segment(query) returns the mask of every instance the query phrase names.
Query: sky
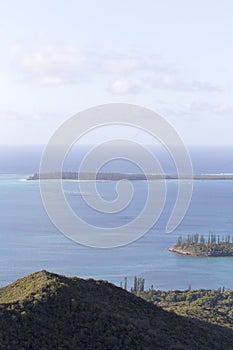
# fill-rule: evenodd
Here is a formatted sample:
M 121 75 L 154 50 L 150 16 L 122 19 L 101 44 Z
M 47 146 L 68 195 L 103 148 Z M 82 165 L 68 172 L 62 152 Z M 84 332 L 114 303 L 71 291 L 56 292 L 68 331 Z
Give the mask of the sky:
M 163 116 L 177 131 L 186 145 L 233 145 L 233 23 L 232 19 L 233 5 L 232 0 L 189 0 L 143 0 L 126 0 L 122 1 L 106 0 L 40 0 L 0 1 L 0 144 L 46 144 L 53 133 L 67 118 L 89 107 L 113 102 L 137 104 L 151 109 Z

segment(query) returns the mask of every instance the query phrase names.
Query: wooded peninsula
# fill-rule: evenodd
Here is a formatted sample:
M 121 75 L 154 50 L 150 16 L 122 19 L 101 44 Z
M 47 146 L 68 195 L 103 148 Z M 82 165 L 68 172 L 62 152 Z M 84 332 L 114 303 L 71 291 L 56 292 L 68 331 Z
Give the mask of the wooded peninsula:
M 214 234 L 209 234 L 207 239 L 202 235 L 197 234 L 189 235 L 185 239 L 181 236 L 179 236 L 177 241 L 175 245 L 169 249 L 170 251 L 181 254 L 186 255 L 196 256 L 213 257 L 233 257 L 233 236 L 227 235 L 222 235 L 222 236 Z

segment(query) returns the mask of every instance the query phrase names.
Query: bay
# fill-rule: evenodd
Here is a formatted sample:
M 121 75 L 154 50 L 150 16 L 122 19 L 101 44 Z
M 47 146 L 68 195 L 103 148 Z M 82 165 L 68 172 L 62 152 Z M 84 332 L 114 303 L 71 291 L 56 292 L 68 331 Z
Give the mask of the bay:
M 71 241 L 57 230 L 51 222 L 42 206 L 38 181 L 23 181 L 29 174 L 1 174 L 0 179 L 0 237 L 1 241 L 0 250 L 0 285 L 5 285 L 31 272 L 43 269 L 63 274 L 89 278 L 106 279 L 118 285 L 128 276 L 128 287 L 132 285 L 134 275 L 145 277 L 147 287 L 153 286 L 160 289 L 185 289 L 190 285 L 194 288 L 217 288 L 221 286 L 233 289 L 232 271 L 233 263 L 233 258 L 207 258 L 183 256 L 171 252 L 167 249 L 174 244 L 178 236 L 198 232 L 206 235 L 210 232 L 224 234 L 228 233 L 233 234 L 233 217 L 232 213 L 233 193 L 233 181 L 228 180 L 220 181 L 194 181 L 194 189 L 191 204 L 182 222 L 176 230 L 170 234 L 165 233 L 166 224 L 177 195 L 177 181 L 167 181 L 168 192 L 166 205 L 158 222 L 144 237 L 126 246 L 113 249 L 97 249 L 85 247 Z M 77 183 L 70 181 L 65 181 L 64 188 L 67 199 L 74 210 L 78 210 L 84 218 L 93 224 L 115 226 L 130 221 L 140 210 L 144 203 L 146 184 L 143 180 L 134 183 L 136 197 L 127 210 L 119 213 L 116 217 L 107 215 L 105 218 L 94 211 L 89 211 L 85 209 L 82 198 L 78 193 Z M 116 196 L 116 182 L 104 182 L 97 185 L 101 195 L 110 199 Z

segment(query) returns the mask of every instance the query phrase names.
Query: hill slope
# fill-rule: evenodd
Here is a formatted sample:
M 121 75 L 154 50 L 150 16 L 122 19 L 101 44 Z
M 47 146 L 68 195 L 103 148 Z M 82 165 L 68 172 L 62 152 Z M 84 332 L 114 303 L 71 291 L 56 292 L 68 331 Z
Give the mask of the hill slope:
M 157 307 L 113 285 L 103 281 L 85 280 L 61 276 L 44 271 L 27 276 L 0 290 L 0 350 L 15 349 L 47 350 L 51 349 L 106 350 L 128 349 L 132 350 L 143 349 L 147 350 L 192 349 L 232 349 L 233 332 L 229 329 L 190 318 L 180 316 Z
M 182 291 L 176 290 L 167 292 L 159 290 L 140 292 L 137 294 L 144 299 L 157 305 L 168 311 L 173 311 L 177 314 L 195 318 L 230 328 L 233 330 L 233 290 L 225 290 L 220 288 L 217 290 L 206 290 L 202 289 L 198 290 L 188 290 Z

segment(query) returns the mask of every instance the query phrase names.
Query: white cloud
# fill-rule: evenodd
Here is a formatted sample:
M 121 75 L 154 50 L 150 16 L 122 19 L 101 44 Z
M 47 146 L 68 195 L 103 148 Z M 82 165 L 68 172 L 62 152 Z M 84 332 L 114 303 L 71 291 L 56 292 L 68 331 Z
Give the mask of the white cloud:
M 165 89 L 186 92 L 214 92 L 221 91 L 221 90 L 210 83 L 211 82 L 192 80 L 194 81 L 186 81 L 181 78 L 178 74 L 174 72 L 174 73 L 157 74 L 157 76 L 155 77 L 151 77 L 147 79 L 149 83 L 153 88 L 160 89 Z
M 110 89 L 112 93 L 117 94 L 125 94 L 129 93 L 129 81 L 127 80 L 114 80 L 116 81 L 112 82 Z
M 36 78 L 38 79 L 34 81 L 40 85 L 48 85 L 46 86 L 53 85 L 62 85 L 66 84 L 66 80 L 64 78 L 57 76 L 43 76 L 40 78 Z M 68 81 L 67 83 L 69 83 Z
M 121 79 L 123 80 L 116 80 L 111 83 L 110 88 L 109 90 L 114 94 L 134 94 L 138 92 L 139 90 L 139 88 L 137 86 L 133 85 L 130 84 L 129 80 L 125 79 Z
M 72 46 L 42 46 L 30 50 L 26 50 L 18 46 L 12 46 L 10 52 L 12 57 L 11 61 L 24 78 L 40 85 L 55 85 L 78 84 L 101 74 L 101 79 L 113 80 L 112 87 L 108 90 L 114 93 L 134 93 L 145 88 L 158 89 L 165 89 L 178 91 L 195 92 L 201 91 L 210 92 L 219 91 L 219 89 L 209 82 L 196 80 L 190 81 L 184 80 L 175 66 L 168 63 L 158 56 L 134 54 L 129 55 L 109 53 L 101 53 L 82 50 Z M 127 87 L 127 80 L 131 80 L 131 84 Z M 122 74 L 124 74 L 124 79 L 121 79 Z
M 104 71 L 105 70 L 111 72 L 131 72 L 140 70 L 142 67 L 141 61 L 136 58 L 105 58 L 103 61 L 103 63 L 101 65 Z
M 197 81 L 195 80 L 189 83 L 186 83 L 187 87 L 187 89 L 190 88 L 190 90 L 195 91 L 199 91 L 214 92 L 221 91 L 221 89 L 215 86 L 209 82 L 205 81 Z
M 95 67 L 95 63 L 91 55 L 87 55 L 76 48 L 67 46 L 44 46 L 30 51 L 31 50 L 26 51 L 21 48 L 11 50 L 12 55 L 11 61 L 14 66 L 21 74 L 23 78 L 36 84 L 43 85 L 59 85 L 79 83 L 86 76 L 91 74 L 94 67 Z
M 48 46 L 40 48 L 34 52 L 28 53 L 22 57 L 21 64 L 27 67 L 35 67 L 39 68 L 42 67 L 47 68 L 60 67 L 65 65 L 68 66 L 82 66 L 86 61 L 86 56 L 77 49 L 72 47 L 58 47 Z
M 189 111 L 194 114 L 204 114 L 218 116 L 233 116 L 233 106 L 224 104 L 215 104 L 204 101 L 193 101 L 190 106 Z

